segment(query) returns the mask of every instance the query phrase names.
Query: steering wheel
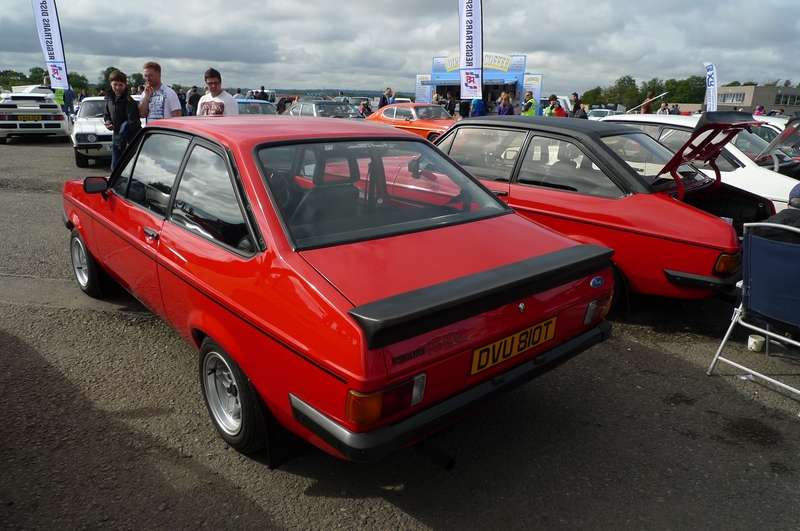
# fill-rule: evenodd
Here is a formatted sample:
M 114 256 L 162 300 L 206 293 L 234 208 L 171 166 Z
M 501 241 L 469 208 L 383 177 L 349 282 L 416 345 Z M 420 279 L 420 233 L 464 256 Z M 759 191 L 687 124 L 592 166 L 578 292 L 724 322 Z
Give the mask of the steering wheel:
M 273 196 L 281 210 L 285 212 L 290 208 L 293 198 L 293 184 L 289 175 L 283 171 L 273 171 L 268 175 L 268 179 Z

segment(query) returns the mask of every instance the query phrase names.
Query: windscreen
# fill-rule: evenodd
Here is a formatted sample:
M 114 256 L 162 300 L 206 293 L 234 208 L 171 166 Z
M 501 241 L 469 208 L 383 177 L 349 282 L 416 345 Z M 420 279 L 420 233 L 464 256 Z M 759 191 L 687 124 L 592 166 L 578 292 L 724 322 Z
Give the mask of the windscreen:
M 361 115 L 356 106 L 347 103 L 331 102 L 325 102 L 323 103 L 317 103 L 317 115 L 323 117 L 328 117 L 347 118 L 360 117 Z
M 78 116 L 82 118 L 96 118 L 103 117 L 106 104 L 105 100 L 94 100 L 92 101 L 83 101 L 80 107 Z
M 419 106 L 415 108 L 418 119 L 424 120 L 427 119 L 452 119 L 452 117 L 442 106 L 436 105 L 432 105 L 428 106 Z
M 261 148 L 257 154 L 265 180 L 291 239 L 298 249 L 327 246 L 434 228 L 481 219 L 510 212 L 508 208 L 473 180 L 450 163 L 434 148 L 422 141 L 350 141 L 300 144 Z
M 660 180 L 673 180 L 670 175 L 660 175 L 664 167 L 672 158 L 674 154 L 668 149 L 648 135 L 643 133 L 629 133 L 631 134 L 614 135 L 603 137 L 602 141 L 607 146 L 651 186 Z M 685 184 L 705 182 L 711 180 L 688 163 L 679 168 L 679 172 Z
M 238 104 L 239 115 L 249 114 L 264 115 L 277 115 L 277 110 L 273 104 L 266 102 L 244 102 L 240 101 Z

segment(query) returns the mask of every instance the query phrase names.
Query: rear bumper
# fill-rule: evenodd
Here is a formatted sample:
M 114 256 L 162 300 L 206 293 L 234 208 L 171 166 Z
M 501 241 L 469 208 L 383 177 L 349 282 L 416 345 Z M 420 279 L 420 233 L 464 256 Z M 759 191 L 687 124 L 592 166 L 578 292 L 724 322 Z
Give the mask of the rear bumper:
M 358 433 L 349 431 L 294 395 L 289 396 L 294 417 L 297 421 L 336 449 L 348 460 L 361 462 L 370 462 L 378 460 L 398 449 L 442 428 L 459 416 L 464 409 L 492 395 L 510 390 L 554 368 L 587 349 L 609 338 L 611 334 L 611 325 L 606 321 L 594 328 L 552 349 L 521 365 L 448 399 L 396 424 L 383 427 L 371 432 Z
M 665 270 L 664 272 L 668 280 L 673 283 L 680 286 L 701 289 L 713 290 L 725 295 L 732 294 L 736 291 L 736 285 L 742 278 L 741 271 L 730 276 L 723 278 L 699 275 L 671 270 Z

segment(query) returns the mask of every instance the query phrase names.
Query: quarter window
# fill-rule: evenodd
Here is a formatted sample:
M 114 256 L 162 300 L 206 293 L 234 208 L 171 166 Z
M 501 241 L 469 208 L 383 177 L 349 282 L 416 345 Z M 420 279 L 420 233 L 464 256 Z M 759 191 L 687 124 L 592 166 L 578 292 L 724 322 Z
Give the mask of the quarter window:
M 255 249 L 238 202 L 223 158 L 217 153 L 201 146 L 196 146 L 192 151 L 182 175 L 171 214 L 171 219 L 192 232 L 247 253 L 252 253 Z
M 390 107 L 392 108 L 388 108 L 383 111 L 383 116 L 390 119 L 394 119 L 395 118 L 395 114 L 396 108 L 394 107 Z
M 618 186 L 602 172 L 584 152 L 574 143 L 557 139 L 534 136 L 529 144 L 518 178 L 519 183 L 540 186 L 602 197 L 617 198 L 623 195 Z
M 509 181 L 526 136 L 525 132 L 519 131 L 483 128 L 475 128 L 463 127 L 458 130 L 449 151 L 449 155 L 471 173 L 480 178 L 498 181 Z
M 403 108 L 396 108 L 396 112 L 395 119 L 400 120 L 409 120 L 413 119 L 413 114 L 411 109 Z
M 183 137 L 164 134 L 153 134 L 146 137 L 136 162 L 131 179 L 128 194 L 128 199 L 141 205 L 160 215 L 165 215 L 175 178 L 190 140 Z
M 310 104 L 303 104 L 301 110 L 301 115 L 304 116 L 314 116 L 314 106 Z

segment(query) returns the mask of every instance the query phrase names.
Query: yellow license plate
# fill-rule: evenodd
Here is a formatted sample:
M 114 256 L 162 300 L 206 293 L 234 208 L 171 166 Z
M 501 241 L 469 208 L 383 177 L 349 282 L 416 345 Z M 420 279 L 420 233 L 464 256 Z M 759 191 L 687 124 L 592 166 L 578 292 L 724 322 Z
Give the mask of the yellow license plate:
M 42 119 L 41 115 L 18 115 L 17 117 L 19 121 L 39 121 Z
M 552 340 L 555 336 L 556 326 L 556 317 L 530 327 L 493 343 L 474 350 L 470 375 L 477 374 L 517 356 L 521 355 L 540 345 Z

